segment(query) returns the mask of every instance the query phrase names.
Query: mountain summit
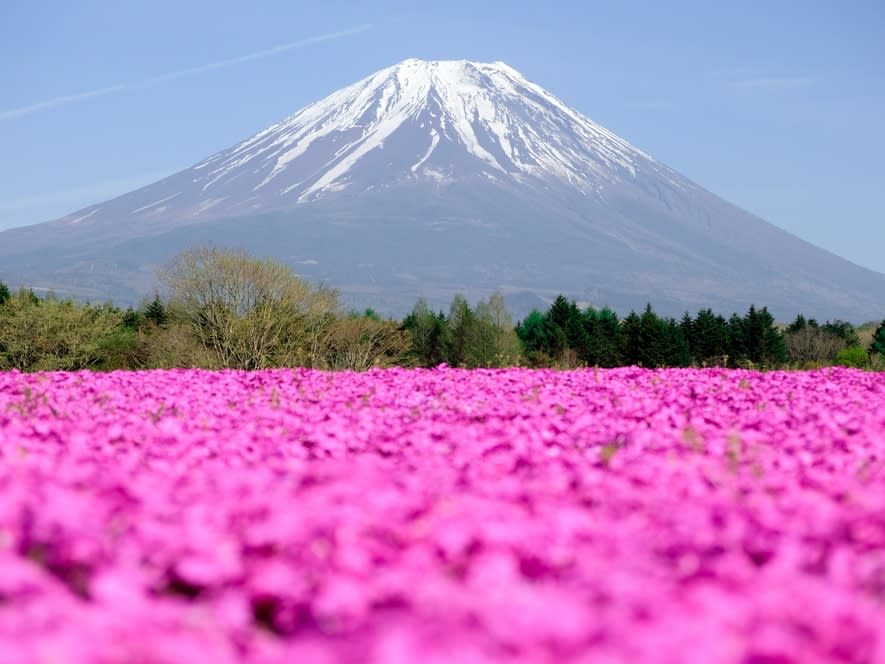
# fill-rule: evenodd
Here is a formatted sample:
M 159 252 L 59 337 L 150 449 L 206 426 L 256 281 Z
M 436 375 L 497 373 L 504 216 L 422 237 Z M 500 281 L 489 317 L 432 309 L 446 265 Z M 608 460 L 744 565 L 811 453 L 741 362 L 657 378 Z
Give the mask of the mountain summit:
M 161 181 L 46 224 L 0 233 L 0 278 L 92 297 L 136 299 L 151 288 L 153 268 L 184 247 L 197 242 L 239 246 L 287 261 L 303 275 L 337 285 L 352 302 L 400 314 L 421 295 L 440 307 L 458 290 L 476 298 L 497 287 L 520 302 L 541 305 L 560 291 L 592 305 L 611 305 L 622 311 L 652 302 L 659 311 L 674 313 L 708 306 L 726 313 L 765 303 L 781 318 L 802 312 L 824 318 L 871 319 L 885 310 L 885 277 L 839 258 L 726 203 L 573 109 L 502 62 L 426 61 L 409 59 L 336 92 L 246 140 Z
M 92 207 L 66 218 L 71 223 L 79 223 L 102 211 L 146 219 L 199 219 L 288 209 L 341 192 L 354 195 L 377 188 L 421 181 L 438 185 L 479 176 L 495 182 L 531 187 L 567 186 L 583 194 L 599 194 L 607 185 L 636 179 L 638 172 L 660 177 L 674 185 L 686 181 L 636 148 L 580 114 L 503 62 L 488 64 L 465 61 L 426 61 L 411 59 L 380 71 L 335 93 L 229 149 L 223 151 L 170 178 L 103 205 Z

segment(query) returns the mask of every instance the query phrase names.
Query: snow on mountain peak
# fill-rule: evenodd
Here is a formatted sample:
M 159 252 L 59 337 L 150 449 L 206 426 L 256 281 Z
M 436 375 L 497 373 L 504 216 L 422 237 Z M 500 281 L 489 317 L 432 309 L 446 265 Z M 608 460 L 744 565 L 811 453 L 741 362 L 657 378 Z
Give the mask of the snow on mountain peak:
M 503 62 L 435 61 L 409 59 L 377 72 L 332 94 L 227 151 L 218 154 L 199 165 L 204 191 L 224 183 L 246 168 L 263 176 L 252 187 L 256 193 L 275 188 L 279 195 L 296 195 L 299 203 L 350 187 L 366 162 L 382 159 L 377 154 L 396 142 L 396 154 L 390 153 L 400 179 L 410 178 L 471 175 L 479 171 L 490 177 L 533 177 L 561 179 L 586 192 L 597 190 L 601 184 L 635 176 L 639 164 L 651 165 L 657 170 L 665 170 L 647 155 L 574 110 Z M 441 145 L 455 143 L 460 150 L 441 150 Z
M 586 195 L 602 193 L 605 187 L 649 174 L 661 177 L 681 189 L 687 181 L 636 148 L 573 109 L 505 63 L 407 59 L 337 91 L 246 140 L 164 180 L 121 197 L 111 208 L 118 214 L 159 224 L 164 219 L 196 219 L 282 210 L 341 192 L 352 195 L 404 184 L 441 183 L 471 179 L 537 187 L 566 186 Z

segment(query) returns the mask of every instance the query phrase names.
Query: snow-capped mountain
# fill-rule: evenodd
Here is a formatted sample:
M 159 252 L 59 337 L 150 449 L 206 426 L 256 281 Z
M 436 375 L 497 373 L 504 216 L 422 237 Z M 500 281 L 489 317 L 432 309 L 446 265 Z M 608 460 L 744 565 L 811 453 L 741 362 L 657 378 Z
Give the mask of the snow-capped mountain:
M 578 112 L 506 64 L 411 59 L 378 72 L 315 103 L 246 140 L 161 181 L 46 224 L 0 233 L 0 279 L 47 287 L 84 296 L 136 300 L 152 288 L 154 267 L 186 246 L 199 243 L 239 246 L 288 261 L 299 273 L 334 284 L 353 302 L 400 314 L 421 294 L 440 307 L 458 290 L 477 298 L 496 288 L 539 306 L 561 291 L 585 302 L 626 310 L 651 301 L 658 310 L 675 313 L 708 305 L 727 313 L 757 302 L 785 318 L 799 311 L 824 318 L 872 319 L 885 311 L 885 278 L 821 250 L 719 199 Z
M 102 217 L 182 221 L 283 210 L 341 193 L 353 195 L 379 188 L 424 181 L 438 185 L 479 176 L 524 187 L 567 186 L 586 195 L 600 194 L 607 185 L 635 180 L 639 172 L 661 178 L 676 186 L 687 186 L 685 179 L 573 109 L 502 62 L 488 64 L 465 61 L 424 61 L 411 59 L 381 71 L 335 93 L 246 140 L 164 180 L 111 201 L 78 212 L 64 219 L 68 223 L 97 222 Z

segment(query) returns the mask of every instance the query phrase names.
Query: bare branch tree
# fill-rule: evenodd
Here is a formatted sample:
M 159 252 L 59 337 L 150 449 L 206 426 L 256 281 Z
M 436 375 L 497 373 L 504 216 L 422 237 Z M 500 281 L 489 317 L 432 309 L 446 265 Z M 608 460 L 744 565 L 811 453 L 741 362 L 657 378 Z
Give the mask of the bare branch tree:
M 319 360 L 323 331 L 337 312 L 337 291 L 324 287 L 315 288 L 292 273 L 289 268 L 279 262 L 254 258 L 244 252 L 202 247 L 186 251 L 171 262 L 160 275 L 169 288 L 173 303 L 184 311 L 201 343 L 215 354 L 221 366 L 246 369 L 255 369 L 283 365 L 315 365 Z

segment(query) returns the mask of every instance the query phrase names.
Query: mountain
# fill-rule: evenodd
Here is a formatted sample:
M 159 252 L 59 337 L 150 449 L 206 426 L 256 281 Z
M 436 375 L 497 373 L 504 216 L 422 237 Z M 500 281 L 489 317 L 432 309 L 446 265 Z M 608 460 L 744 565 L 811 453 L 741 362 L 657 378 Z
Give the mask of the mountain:
M 804 241 L 720 199 L 576 111 L 504 63 L 412 60 L 383 70 L 338 91 L 248 139 L 163 180 L 51 222 L 0 233 L 0 279 L 96 300 L 137 301 L 154 288 L 156 268 L 181 249 L 198 243 L 241 247 L 288 262 L 299 274 L 337 286 L 348 302 L 401 316 L 422 295 L 435 307 L 444 307 L 456 291 L 474 299 L 501 288 L 519 315 L 562 292 L 585 304 L 610 305 L 623 314 L 650 301 L 659 312 L 674 314 L 709 306 L 720 312 L 744 311 L 750 303 L 765 304 L 782 320 L 801 312 L 811 316 L 859 321 L 877 318 L 885 311 L 885 275 L 864 269 Z

